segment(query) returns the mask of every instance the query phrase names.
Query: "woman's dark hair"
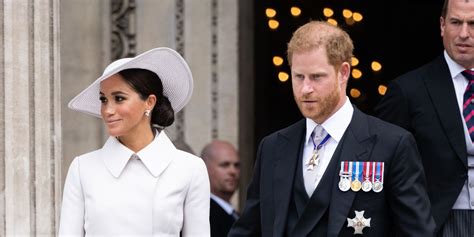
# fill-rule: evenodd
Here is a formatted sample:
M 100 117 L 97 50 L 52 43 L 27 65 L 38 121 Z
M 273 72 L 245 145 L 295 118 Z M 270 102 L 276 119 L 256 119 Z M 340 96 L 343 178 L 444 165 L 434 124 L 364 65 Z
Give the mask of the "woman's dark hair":
M 157 100 L 155 105 L 151 114 L 151 123 L 164 127 L 170 126 L 174 121 L 174 111 L 169 100 L 163 93 L 163 86 L 161 80 L 158 75 L 151 71 L 144 69 L 128 69 L 118 72 L 131 87 L 135 91 L 139 94 L 141 99 L 146 100 L 151 94 L 155 95 Z

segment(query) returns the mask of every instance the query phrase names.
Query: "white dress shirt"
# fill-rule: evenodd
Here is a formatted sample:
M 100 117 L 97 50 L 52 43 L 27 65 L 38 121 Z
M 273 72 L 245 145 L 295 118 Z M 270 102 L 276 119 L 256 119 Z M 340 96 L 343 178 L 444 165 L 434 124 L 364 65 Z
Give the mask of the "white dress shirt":
M 309 118 L 306 118 L 306 131 L 305 142 L 302 159 L 303 158 L 302 166 L 303 164 L 303 176 L 305 180 L 305 183 L 310 182 L 314 182 L 314 186 L 313 190 L 307 190 L 308 196 L 311 196 L 314 190 L 318 185 L 328 166 L 339 142 L 350 123 L 354 110 L 347 96 L 343 106 L 324 122 L 321 125 L 324 129 L 326 133 L 330 135 L 329 139 L 319 151 L 320 164 L 312 170 L 307 170 L 307 165 L 310 158 L 311 158 L 314 147 L 311 137 L 311 133 L 318 124 Z
M 202 159 L 185 152 L 176 149 L 163 131 L 156 136 L 152 142 L 136 154 L 122 144 L 114 137 L 110 137 L 101 149 L 76 157 L 70 167 L 65 183 L 60 222 L 59 236 L 180 236 L 180 230 L 183 236 L 210 236 L 209 215 L 209 208 L 210 188 L 207 170 Z

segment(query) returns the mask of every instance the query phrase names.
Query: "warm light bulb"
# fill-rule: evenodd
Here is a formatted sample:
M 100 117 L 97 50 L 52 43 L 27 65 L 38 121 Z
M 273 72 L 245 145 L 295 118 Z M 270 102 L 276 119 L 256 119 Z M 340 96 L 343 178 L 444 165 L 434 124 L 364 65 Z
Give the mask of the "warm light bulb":
M 279 72 L 278 77 L 281 82 L 285 82 L 286 81 L 289 79 L 289 75 L 285 72 Z
M 330 24 L 336 26 L 338 25 L 337 21 L 334 19 L 330 18 L 326 21 Z
M 355 57 L 353 57 L 355 56 L 351 57 L 351 66 L 353 66 L 353 67 L 358 65 L 359 64 L 359 60 Z
M 291 14 L 296 17 L 300 15 L 301 13 L 301 9 L 297 7 L 291 7 L 290 12 L 291 10 Z
M 379 85 L 378 89 L 378 93 L 381 95 L 385 95 L 386 91 L 387 91 L 387 87 L 384 85 Z
M 374 60 L 371 64 L 371 66 L 372 70 L 376 72 L 381 70 L 382 66 L 379 62 L 375 61 Z
M 272 18 L 275 17 L 277 12 L 275 12 L 277 11 L 271 8 L 267 8 L 265 11 L 266 15 L 268 18 Z
M 280 66 L 282 65 L 284 61 L 282 57 L 278 56 L 274 56 L 273 58 L 273 62 L 275 66 Z
M 327 17 L 331 17 L 334 13 L 332 9 L 330 8 L 324 8 L 323 11 L 324 16 Z
M 347 9 L 344 9 L 342 13 L 345 18 L 348 18 L 352 17 L 353 13 L 353 12 Z
M 352 16 L 354 20 L 354 21 L 359 22 L 363 19 L 363 18 L 362 14 L 358 13 L 359 12 L 354 12 Z
M 270 28 L 274 30 L 278 28 L 279 24 L 280 23 L 276 20 L 272 19 L 268 21 L 268 24 Z
M 352 76 L 354 79 L 358 79 L 362 77 L 362 72 L 358 69 L 353 69 L 352 72 Z
M 355 98 L 359 98 L 361 94 L 361 92 L 357 89 L 354 88 L 350 90 L 350 93 L 351 97 Z

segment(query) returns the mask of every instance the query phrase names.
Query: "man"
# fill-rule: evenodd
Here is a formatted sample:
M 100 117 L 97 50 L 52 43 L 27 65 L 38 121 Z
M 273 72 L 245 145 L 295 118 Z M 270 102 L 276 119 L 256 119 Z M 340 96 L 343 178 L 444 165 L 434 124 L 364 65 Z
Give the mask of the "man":
M 443 39 L 444 53 L 429 63 L 396 79 L 389 85 L 387 93 L 376 108 L 377 115 L 384 120 L 400 125 L 414 134 L 422 159 L 427 181 L 427 190 L 431 201 L 433 217 L 437 225 L 436 231 L 441 236 L 474 236 L 474 230 L 474 198 L 474 152 L 472 126 L 474 119 L 470 119 L 473 103 L 471 96 L 474 88 L 468 86 L 474 65 L 474 0 L 445 0 L 440 20 L 441 34 Z
M 211 189 L 210 214 L 211 236 L 216 237 L 227 236 L 230 228 L 238 217 L 238 215 L 230 203 L 230 199 L 238 187 L 240 175 L 240 159 L 237 151 L 231 143 L 219 140 L 215 140 L 204 147 L 201 155 L 207 167 L 210 180 Z
M 424 175 L 414 139 L 411 134 L 400 128 L 364 114 L 352 106 L 345 93 L 350 72 L 350 62 L 353 50 L 353 44 L 347 33 L 336 27 L 324 22 L 313 21 L 301 27 L 295 32 L 288 45 L 288 60 L 291 70 L 294 98 L 305 119 L 266 137 L 261 141 L 257 156 L 253 178 L 248 188 L 247 199 L 241 218 L 236 222 L 228 236 L 352 236 L 357 233 L 366 236 L 432 236 L 434 225 L 430 211 L 430 205 L 425 189 Z

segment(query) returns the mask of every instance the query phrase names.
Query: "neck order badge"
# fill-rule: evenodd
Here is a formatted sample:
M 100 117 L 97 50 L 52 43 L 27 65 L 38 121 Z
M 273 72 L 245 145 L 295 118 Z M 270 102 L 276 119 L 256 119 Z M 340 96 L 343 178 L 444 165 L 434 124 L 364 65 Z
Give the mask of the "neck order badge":
M 331 135 L 327 134 L 324 138 L 319 144 L 320 145 L 316 145 L 316 143 L 314 140 L 314 132 L 313 132 L 311 137 L 314 146 L 312 156 L 306 165 L 307 166 L 307 170 L 313 170 L 314 168 L 314 166 L 319 166 L 320 161 L 319 158 L 319 151 L 329 139 Z

